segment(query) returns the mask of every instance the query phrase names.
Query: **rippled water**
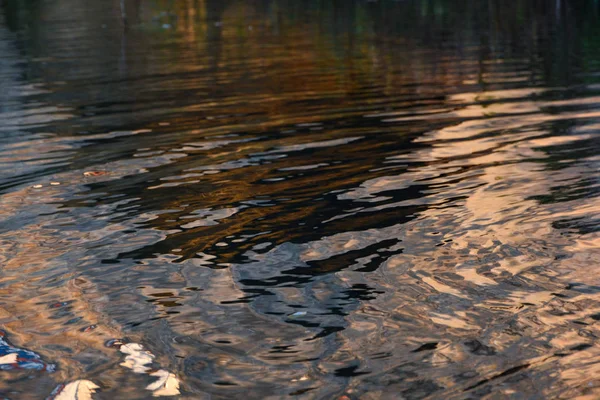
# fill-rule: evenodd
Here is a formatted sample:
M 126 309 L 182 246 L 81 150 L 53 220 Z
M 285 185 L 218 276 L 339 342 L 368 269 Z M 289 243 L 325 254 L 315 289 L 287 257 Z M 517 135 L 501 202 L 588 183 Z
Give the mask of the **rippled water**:
M 441 0 L 365 1 L 221 0 L 149 1 L 3 0 L 0 17 L 0 327 L 6 334 L 0 345 L 20 350 L 31 365 L 0 362 L 0 396 L 13 399 L 43 399 L 62 384 L 91 381 L 98 389 L 93 399 L 145 399 L 162 394 L 151 387 L 162 372 L 174 379 L 165 386 L 183 399 L 361 399 L 600 398 L 600 201 L 600 12 L 596 0 Z

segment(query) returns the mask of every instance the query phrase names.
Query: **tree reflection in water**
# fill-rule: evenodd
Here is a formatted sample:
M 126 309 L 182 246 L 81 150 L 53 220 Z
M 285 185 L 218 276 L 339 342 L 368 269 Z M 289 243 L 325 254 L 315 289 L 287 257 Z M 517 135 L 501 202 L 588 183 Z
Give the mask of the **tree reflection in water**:
M 10 398 L 44 398 L 59 384 L 88 381 L 99 386 L 95 398 L 147 398 L 155 381 L 180 380 L 181 398 L 277 398 L 281 397 L 385 399 L 390 398 L 597 397 L 596 367 L 600 284 L 592 267 L 598 260 L 598 11 L 596 1 L 351 1 L 233 0 L 143 1 L 4 0 L 0 22 L 0 159 L 1 227 L 0 323 L 16 348 L 29 349 L 57 367 L 57 372 L 4 371 L 0 392 Z M 121 338 L 131 345 L 118 351 L 104 343 Z

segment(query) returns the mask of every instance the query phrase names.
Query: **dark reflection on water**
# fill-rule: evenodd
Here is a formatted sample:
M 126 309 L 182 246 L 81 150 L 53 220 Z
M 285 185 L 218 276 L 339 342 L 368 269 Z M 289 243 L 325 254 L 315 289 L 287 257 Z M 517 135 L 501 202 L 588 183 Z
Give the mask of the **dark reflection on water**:
M 600 394 L 600 325 L 599 223 L 600 31 L 598 3 L 592 0 L 454 1 L 446 0 L 362 1 L 223 0 L 145 1 L 4 0 L 0 18 L 0 183 L 1 221 L 0 325 L 16 347 L 31 350 L 56 367 L 56 372 L 21 370 L 1 372 L 0 394 L 12 398 L 45 398 L 57 384 L 86 379 L 100 386 L 95 398 L 152 398 L 151 378 L 124 364 L 124 355 L 104 343 L 117 337 L 142 344 L 156 356 L 151 367 L 171 371 L 180 382 L 180 398 L 338 398 L 597 398 Z

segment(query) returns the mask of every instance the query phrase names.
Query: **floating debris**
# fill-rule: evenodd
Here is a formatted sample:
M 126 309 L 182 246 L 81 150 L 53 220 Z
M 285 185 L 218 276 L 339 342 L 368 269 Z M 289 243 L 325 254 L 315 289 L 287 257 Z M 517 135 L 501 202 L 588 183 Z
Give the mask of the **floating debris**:
M 33 185 L 33 188 L 38 189 L 43 187 L 43 185 L 39 184 L 35 184 L 37 185 Z
M 41 371 L 54 372 L 55 368 L 55 365 L 45 363 L 38 354 L 31 351 L 17 348 L 12 346 L 6 341 L 4 332 L 0 331 L 0 370 L 22 370 L 24 369 Z
M 158 378 L 159 379 L 145 388 L 153 392 L 152 397 L 169 396 L 175 396 L 180 394 L 179 387 L 179 382 L 176 376 L 168 371 L 162 369 L 156 370 L 151 367 L 155 357 L 152 353 L 144 349 L 143 345 L 136 343 L 130 343 L 124 344 L 119 338 L 106 342 L 107 347 L 118 347 L 121 352 L 126 355 L 125 360 L 120 365 L 133 371 L 134 373 L 145 374 Z
M 63 302 L 56 302 L 49 305 L 48 307 L 51 309 L 61 308 L 69 305 L 69 302 L 65 302 L 67 301 Z
M 297 379 L 292 379 L 291 382 L 296 382 L 305 381 L 309 379 L 310 378 L 306 375 L 303 375 L 303 376 Z
M 105 347 L 114 348 L 119 348 L 126 343 L 120 339 L 112 339 L 105 342 Z
M 60 182 L 50 182 L 50 185 L 55 186 L 57 186 L 61 184 Z
M 93 395 L 99 387 L 99 386 L 88 380 L 78 380 L 65 385 L 63 384 L 56 387 L 47 400 L 91 400 Z
M 80 332 L 86 333 L 91 331 L 97 328 L 97 325 L 93 324 L 95 325 L 90 325 L 86 327 L 80 329 Z
M 125 361 L 120 364 L 122 366 L 132 370 L 135 373 L 146 373 L 150 368 L 148 365 L 152 363 L 155 358 L 153 354 L 148 351 L 144 349 L 142 345 L 137 343 L 128 343 L 130 344 L 125 344 L 120 347 L 119 350 L 126 355 Z
M 160 378 L 155 382 L 149 385 L 145 388 L 148 390 L 153 391 L 153 397 L 170 396 L 175 396 L 180 394 L 179 389 L 179 382 L 174 374 L 170 373 L 165 370 L 159 370 L 150 374 L 150 376 L 156 377 Z
M 87 171 L 82 174 L 87 177 L 100 176 L 106 175 L 109 174 L 105 171 Z
M 305 316 L 307 315 L 307 312 L 303 311 L 299 311 L 294 313 L 289 316 L 291 318 L 295 318 Z

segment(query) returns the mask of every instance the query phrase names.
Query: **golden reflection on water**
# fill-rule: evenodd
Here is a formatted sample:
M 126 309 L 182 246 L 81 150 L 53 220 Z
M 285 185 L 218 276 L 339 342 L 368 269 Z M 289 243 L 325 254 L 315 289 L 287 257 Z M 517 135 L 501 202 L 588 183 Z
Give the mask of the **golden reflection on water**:
M 7 397 L 44 398 L 57 384 L 89 379 L 100 387 L 100 398 L 148 398 L 152 378 L 123 367 L 124 353 L 105 345 L 109 339 L 123 338 L 147 347 L 156 357 L 152 370 L 173 372 L 181 382 L 182 398 L 370 398 L 593 398 L 598 395 L 596 325 L 600 309 L 594 265 L 598 262 L 598 87 L 587 81 L 569 81 L 574 73 L 593 79 L 593 67 L 581 68 L 580 59 L 593 66 L 593 13 L 573 32 L 579 9 L 489 2 L 486 7 L 444 2 L 332 2 L 241 1 L 123 2 L 100 2 L 88 6 L 67 0 L 20 9 L 14 0 L 5 5 L 0 31 L 0 46 L 15 63 L 0 62 L 0 74 L 12 89 L 0 95 L 1 166 L 0 324 L 15 347 L 31 349 L 59 367 L 57 372 L 3 371 L 0 392 Z M 576 41 L 571 58 L 548 65 L 559 39 Z

